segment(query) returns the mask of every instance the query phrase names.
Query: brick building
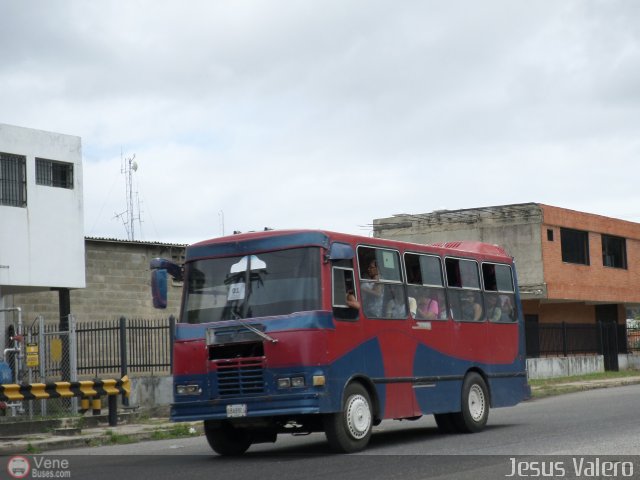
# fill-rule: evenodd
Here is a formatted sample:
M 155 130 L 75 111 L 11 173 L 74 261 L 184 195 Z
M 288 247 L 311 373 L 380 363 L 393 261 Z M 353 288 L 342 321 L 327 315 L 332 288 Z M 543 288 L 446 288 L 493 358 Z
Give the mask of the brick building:
M 627 308 L 636 307 L 640 302 L 640 224 L 613 218 L 535 203 L 527 203 L 449 211 L 439 211 L 418 215 L 405 214 L 374 220 L 374 236 L 420 243 L 433 243 L 445 241 L 474 240 L 501 245 L 515 258 L 524 315 L 528 325 L 596 325 L 604 323 L 619 331 L 624 328 Z

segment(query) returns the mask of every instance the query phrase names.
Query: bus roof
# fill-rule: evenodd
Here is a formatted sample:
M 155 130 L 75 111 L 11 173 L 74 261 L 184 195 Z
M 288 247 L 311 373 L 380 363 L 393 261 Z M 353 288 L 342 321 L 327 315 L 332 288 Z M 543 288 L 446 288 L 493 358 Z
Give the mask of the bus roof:
M 264 231 L 243 233 L 201 241 L 187 247 L 186 261 L 215 256 L 227 256 L 260 251 L 267 251 L 308 246 L 316 246 L 328 249 L 332 242 L 341 242 L 358 245 L 366 245 L 393 248 L 405 251 L 426 251 L 443 255 L 452 254 L 491 257 L 500 261 L 511 261 L 512 257 L 501 247 L 497 245 L 474 241 L 459 241 L 429 244 L 422 244 L 354 235 L 322 230 L 270 230 Z

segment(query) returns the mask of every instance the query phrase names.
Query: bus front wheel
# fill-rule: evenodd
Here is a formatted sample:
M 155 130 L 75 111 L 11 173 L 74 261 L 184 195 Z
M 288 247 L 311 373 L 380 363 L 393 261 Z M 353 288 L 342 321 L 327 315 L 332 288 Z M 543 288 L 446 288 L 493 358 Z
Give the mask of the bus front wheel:
M 462 390 L 462 411 L 453 414 L 453 419 L 456 426 L 457 430 L 463 433 L 472 433 L 481 431 L 487 423 L 489 412 L 489 400 L 488 389 L 482 376 L 475 372 L 471 372 L 464 379 Z
M 373 412 L 369 395 L 366 389 L 360 383 L 352 383 L 345 388 L 343 406 L 342 411 L 334 414 L 329 414 L 324 417 L 324 424 L 325 434 L 331 448 L 335 451 L 343 453 L 350 453 L 360 451 L 366 447 L 371 437 L 373 421 Z
M 231 425 L 225 422 L 221 423 L 217 422 L 204 421 L 204 428 L 205 434 L 210 447 L 217 453 L 226 456 L 236 456 L 245 453 L 252 443 L 249 433 L 244 429 L 235 428 Z

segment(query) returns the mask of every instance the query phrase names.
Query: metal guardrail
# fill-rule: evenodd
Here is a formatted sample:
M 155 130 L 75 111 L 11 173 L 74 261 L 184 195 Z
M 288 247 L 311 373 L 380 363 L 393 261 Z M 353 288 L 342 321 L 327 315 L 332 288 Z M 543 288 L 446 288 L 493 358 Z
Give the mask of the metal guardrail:
M 83 402 L 83 409 L 87 411 L 90 400 L 95 415 L 101 410 L 101 397 L 108 396 L 109 425 L 114 427 L 117 423 L 117 396 L 122 395 L 127 399 L 131 390 L 130 379 L 126 376 L 121 379 L 100 379 L 71 382 L 61 382 L 22 384 L 0 384 L 0 402 L 20 402 L 30 400 L 44 400 L 60 398 L 69 398 L 80 397 Z

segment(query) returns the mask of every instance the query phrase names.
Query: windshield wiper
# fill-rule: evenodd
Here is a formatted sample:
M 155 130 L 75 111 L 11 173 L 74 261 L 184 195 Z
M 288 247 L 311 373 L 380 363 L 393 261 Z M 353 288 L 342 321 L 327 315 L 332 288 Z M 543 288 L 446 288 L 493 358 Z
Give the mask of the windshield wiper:
M 257 328 L 250 324 L 246 322 L 238 315 L 234 311 L 230 312 L 237 318 L 234 319 L 248 330 L 254 333 L 262 338 L 271 342 L 272 343 L 278 343 L 278 339 L 276 339 L 263 332 Z

